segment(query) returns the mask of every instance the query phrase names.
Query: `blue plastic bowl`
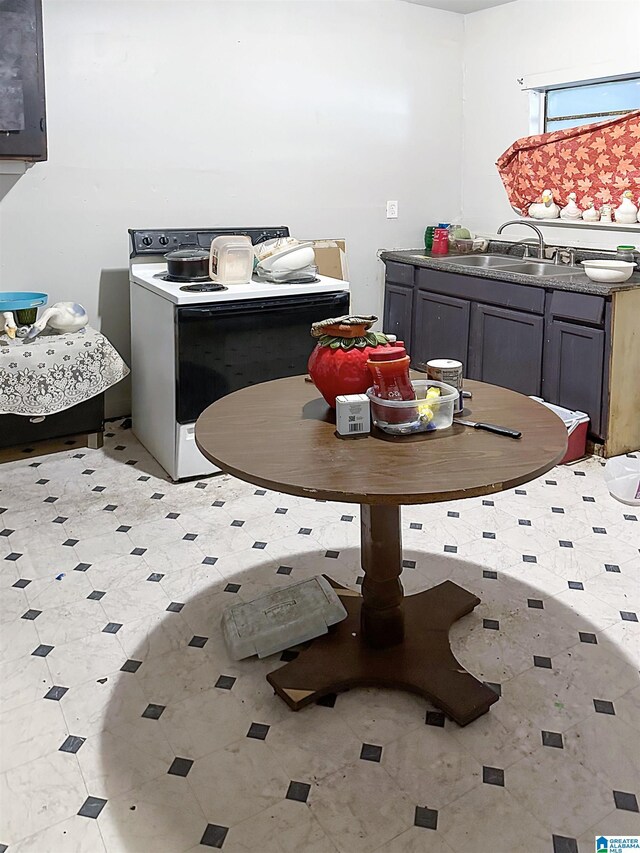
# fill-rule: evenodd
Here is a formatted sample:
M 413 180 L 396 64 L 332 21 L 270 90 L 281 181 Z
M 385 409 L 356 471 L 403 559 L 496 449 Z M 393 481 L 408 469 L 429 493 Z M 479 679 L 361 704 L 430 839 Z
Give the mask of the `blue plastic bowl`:
M 18 292 L 6 292 L 0 291 L 0 312 L 5 311 L 15 311 L 37 307 L 46 303 L 48 299 L 48 295 L 40 292 L 30 292 L 26 291 Z

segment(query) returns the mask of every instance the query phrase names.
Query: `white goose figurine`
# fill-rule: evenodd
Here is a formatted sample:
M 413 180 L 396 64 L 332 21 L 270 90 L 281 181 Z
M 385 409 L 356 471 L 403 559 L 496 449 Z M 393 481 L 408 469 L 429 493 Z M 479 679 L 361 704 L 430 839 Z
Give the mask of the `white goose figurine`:
M 628 190 L 623 193 L 620 206 L 615 209 L 615 221 L 624 224 L 635 224 L 638 213 L 638 209 L 632 200 L 633 196 L 631 191 Z
M 78 331 L 88 324 L 88 316 L 84 308 L 80 304 L 71 302 L 58 302 L 43 312 L 39 320 L 31 326 L 24 339 L 25 344 L 30 342 L 47 327 L 55 330 L 61 333 Z
M 578 220 L 582 218 L 582 212 L 576 202 L 577 197 L 575 192 L 571 192 L 568 197 L 568 203 L 560 212 L 560 216 L 563 220 L 574 221 Z
M 583 210 L 582 219 L 586 222 L 595 222 L 599 221 L 600 217 L 600 212 L 595 207 L 594 203 L 592 202 L 587 209 Z
M 553 192 L 549 189 L 545 189 L 542 194 L 542 199 L 541 203 L 534 203 L 530 205 L 528 213 L 530 217 L 537 219 L 555 219 L 559 217 L 560 213 L 560 209 L 553 199 Z
M 2 332 L 8 335 L 9 338 L 14 339 L 16 336 L 17 326 L 15 322 L 14 315 L 12 311 L 2 312 L 3 321 L 1 327 Z

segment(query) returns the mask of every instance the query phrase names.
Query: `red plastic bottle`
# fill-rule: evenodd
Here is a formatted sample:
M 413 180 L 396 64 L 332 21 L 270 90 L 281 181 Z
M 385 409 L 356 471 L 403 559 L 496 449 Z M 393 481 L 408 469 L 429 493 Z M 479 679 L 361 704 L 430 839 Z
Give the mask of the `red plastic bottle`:
M 416 400 L 416 395 L 410 380 L 409 371 L 410 360 L 404 347 L 395 345 L 371 351 L 367 363 L 373 379 L 374 395 L 380 398 L 394 401 L 405 400 Z M 401 408 L 381 407 L 372 402 L 374 412 L 382 420 L 391 423 L 403 423 L 413 421 L 416 416 L 416 410 L 412 407 Z

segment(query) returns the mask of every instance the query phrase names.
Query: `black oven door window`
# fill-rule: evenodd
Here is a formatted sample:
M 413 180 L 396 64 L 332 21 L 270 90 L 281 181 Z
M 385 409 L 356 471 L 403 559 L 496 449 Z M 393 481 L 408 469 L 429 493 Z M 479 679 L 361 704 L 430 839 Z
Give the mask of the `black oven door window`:
M 307 362 L 314 345 L 310 332 L 311 323 L 330 317 L 349 314 L 349 296 L 348 291 L 299 297 L 280 297 L 268 300 L 249 300 L 177 309 L 177 389 L 177 421 L 182 424 L 194 422 L 206 407 L 219 398 L 247 386 L 275 379 L 306 373 Z

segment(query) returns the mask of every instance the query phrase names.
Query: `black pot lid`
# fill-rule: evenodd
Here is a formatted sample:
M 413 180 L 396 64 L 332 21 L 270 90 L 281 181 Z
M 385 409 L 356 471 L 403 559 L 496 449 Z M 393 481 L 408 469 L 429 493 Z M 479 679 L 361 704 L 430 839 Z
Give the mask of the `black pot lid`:
M 209 252 L 202 249 L 178 249 L 170 252 L 164 255 L 165 259 L 170 260 L 201 260 L 209 258 Z

